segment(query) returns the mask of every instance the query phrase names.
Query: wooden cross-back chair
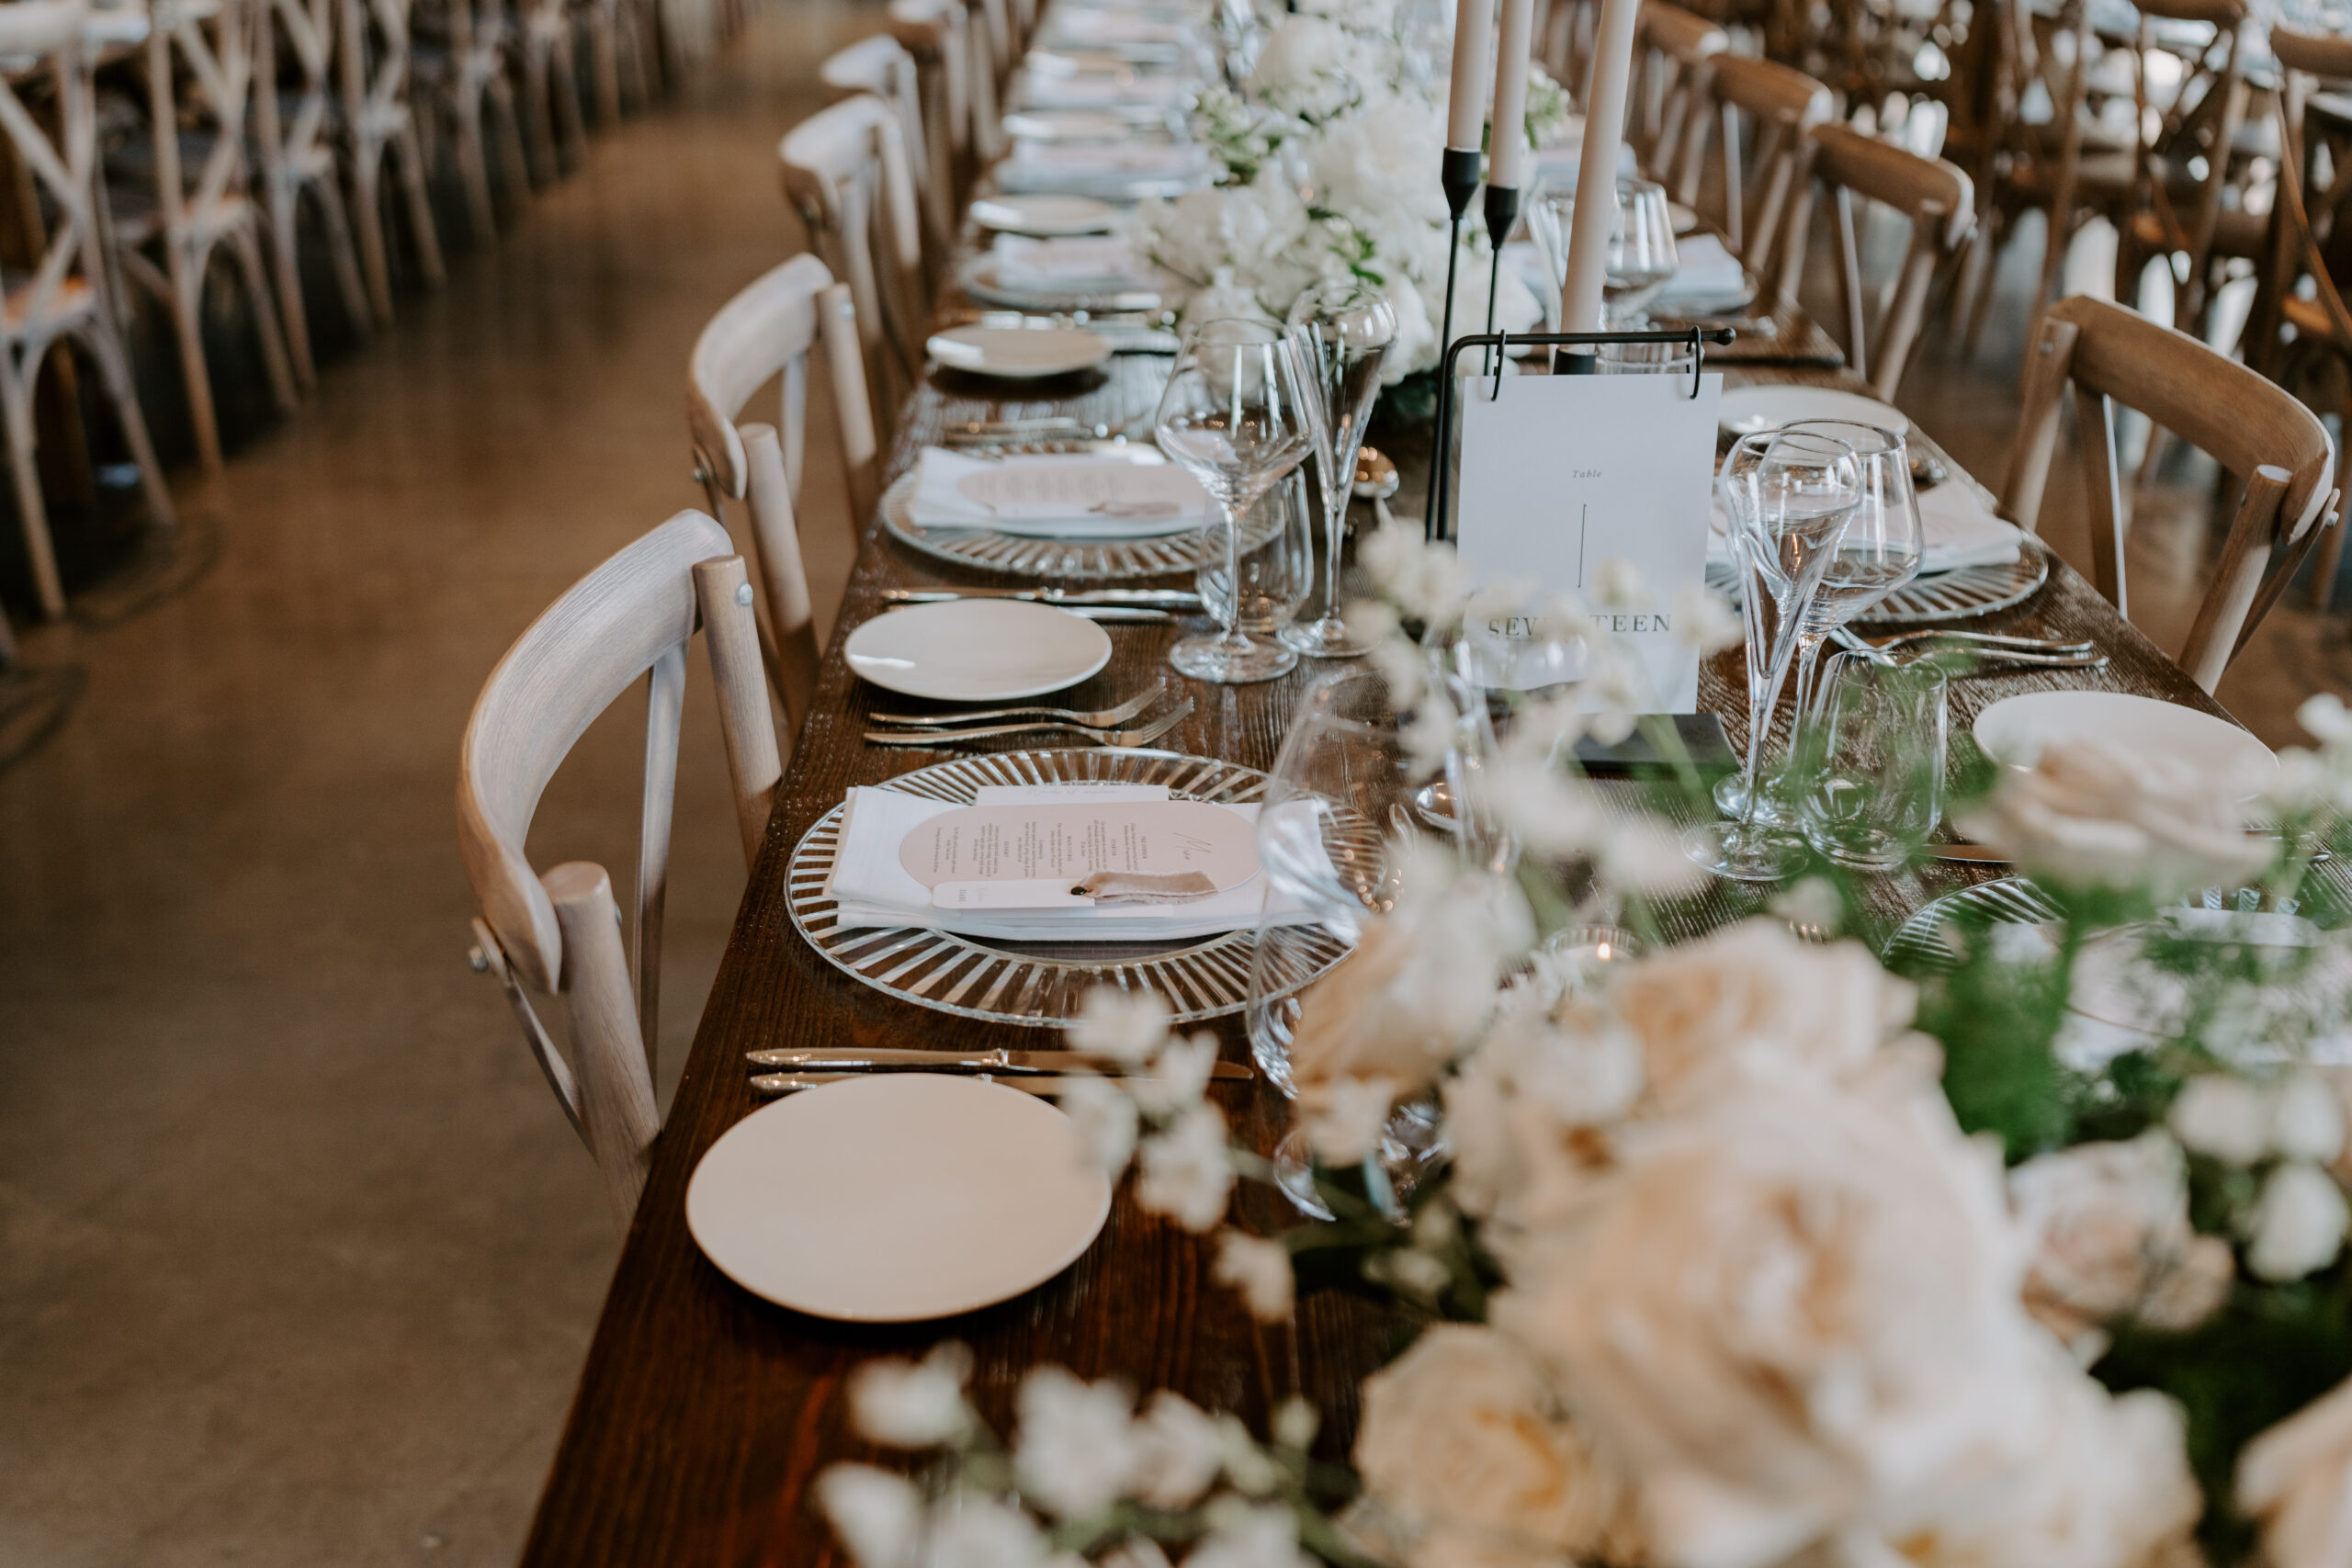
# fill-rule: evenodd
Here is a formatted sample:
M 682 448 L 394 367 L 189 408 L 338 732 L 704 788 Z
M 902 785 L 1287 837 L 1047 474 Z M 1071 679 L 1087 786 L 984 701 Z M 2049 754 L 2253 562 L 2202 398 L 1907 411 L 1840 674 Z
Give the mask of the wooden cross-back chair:
M 867 38 L 833 53 L 820 64 L 820 78 L 832 102 L 866 93 L 891 105 L 899 114 L 906 157 L 923 226 L 923 254 L 927 264 L 944 261 L 956 229 L 957 209 L 947 181 L 940 175 L 933 152 L 933 138 L 926 125 L 919 72 L 914 56 L 888 33 Z M 926 268 L 924 299 L 944 281 Z
M 2312 370 L 2334 371 L 2336 385 L 2352 386 L 2352 313 L 2343 295 L 2344 280 L 2352 280 L 2352 38 L 2308 34 L 2273 27 L 2268 41 L 2280 78 L 2273 107 L 2282 154 L 2268 264 L 2246 335 L 2248 363 L 2291 388 Z M 2317 548 L 2311 599 L 2316 608 L 2327 608 L 2344 549 L 2345 529 L 2330 529 Z M 2341 409 L 2347 448 L 2352 448 L 2352 405 Z M 2282 328 L 2292 328 L 2292 341 L 2281 344 Z M 2347 488 L 2346 471 L 2339 467 L 2338 487 Z
M 444 0 L 429 15 L 440 36 L 434 47 L 418 52 L 429 65 L 440 107 L 450 125 L 453 153 L 466 198 L 469 237 L 476 246 L 487 245 L 497 237 L 497 215 L 492 189 L 487 120 L 495 119 L 503 194 L 511 212 L 528 206 L 529 165 L 521 133 L 519 113 L 505 62 L 510 28 L 501 0 Z
M 808 228 L 813 246 L 836 278 L 846 282 L 852 292 L 868 364 L 868 378 L 886 440 L 889 430 L 879 415 L 916 383 L 923 355 L 922 240 L 900 121 L 891 104 L 862 94 L 829 107 L 786 133 L 779 146 L 784 187 Z
M 878 454 L 851 295 L 814 256 L 801 255 L 766 273 L 724 305 L 699 335 L 690 361 L 686 414 L 695 466 L 711 513 L 724 521 L 729 501 L 746 503 L 766 602 L 768 644 L 777 691 L 792 728 L 807 716 L 819 660 L 810 597 L 797 525 L 804 465 L 808 358 L 821 337 L 831 378 L 852 530 L 861 526 L 876 503 Z M 736 423 L 750 398 L 761 386 L 781 378 L 777 424 Z
M 1892 401 L 1908 367 L 1935 284 L 1956 266 L 1976 223 L 1973 186 L 1967 175 L 1951 163 L 1929 159 L 1854 130 L 1840 121 L 1815 126 L 1808 138 L 1801 174 L 1828 189 L 1832 198 L 1830 237 L 1838 271 L 1849 365 L 1883 400 Z M 1860 264 L 1857 198 L 1889 207 L 1907 220 L 1912 232 L 1902 262 L 1889 285 L 1874 335 L 1867 321 L 1866 292 Z M 1783 301 L 1792 305 L 1805 266 L 1811 225 L 1803 203 L 1785 232 L 1786 255 L 1778 270 Z
M 1713 59 L 1729 49 L 1728 36 L 1718 24 L 1679 6 L 1646 0 L 1640 10 L 1636 36 L 1636 92 L 1631 110 L 1631 139 L 1643 166 L 1687 207 L 1696 199 L 1704 141 L 1703 115 L 1712 102 L 1708 79 Z
M 2184 328 L 2202 332 L 2215 290 L 2214 264 L 2231 257 L 2256 257 L 2267 251 L 2267 218 L 2224 199 L 2235 186 L 2242 199 L 2248 160 L 2240 145 L 2250 96 L 2245 74 L 2245 0 L 2139 0 L 2136 47 L 2125 52 L 2133 65 L 2135 118 L 2142 129 L 2133 147 L 2132 182 L 2119 235 L 2117 286 L 2119 298 L 2135 300 L 2138 277 L 2151 257 L 2166 257 L 2174 290 L 2174 321 Z M 2154 29 L 2160 19 L 2211 31 L 2211 43 L 2182 48 L 2161 43 Z M 2160 97 L 2152 89 L 2150 59 L 2160 51 L 2181 63 L 2182 78 Z
M 2177 662 L 2209 694 L 2335 516 L 2335 449 L 2318 418 L 2280 388 L 2185 333 L 2161 326 L 2124 307 L 2080 295 L 2059 301 L 2045 313 L 2028 360 L 2019 425 L 2001 497 L 2006 515 L 2033 532 L 2058 437 L 2063 390 L 2072 387 L 2085 476 L 2095 584 L 2128 617 L 2125 575 L 2126 511 L 2116 435 L 2118 408 L 2131 408 L 2210 456 L 2244 487 L 2220 556 Z
M 915 62 L 933 202 L 944 201 L 947 222 L 943 231 L 952 237 L 975 170 L 969 46 L 962 0 L 890 0 L 887 14 L 890 34 Z
M 640 0 L 590 0 L 583 11 L 590 46 L 590 71 L 599 124 L 608 126 L 617 122 L 622 113 L 625 87 L 628 97 L 640 105 L 650 102 L 652 91 L 649 22 Z
M 152 143 L 141 189 L 121 179 L 108 182 L 113 230 L 123 273 L 156 296 L 174 321 L 191 420 L 201 462 L 210 471 L 223 463 L 202 334 L 202 298 L 208 268 L 216 248 L 226 245 L 242 280 L 271 389 L 281 412 L 295 407 L 296 389 L 260 243 L 261 209 L 249 197 L 246 129 L 254 71 L 253 24 L 257 0 L 157 0 L 152 6 L 145 60 Z M 197 167 L 183 165 L 184 128 Z
M 255 11 L 256 80 L 254 120 L 288 349 L 296 382 L 307 390 L 315 387 L 316 373 L 298 252 L 299 209 L 305 195 L 312 201 L 346 320 L 356 333 L 367 336 L 373 321 L 342 195 L 340 172 L 329 140 L 339 0 L 269 0 Z M 287 80 L 280 77 L 281 39 Z
M 531 129 L 529 146 L 532 179 L 539 186 L 549 186 L 585 158 L 586 138 L 583 114 L 577 85 L 574 18 L 570 0 L 521 0 L 520 51 L 524 84 L 525 108 Z
M 1806 192 L 1798 170 L 1808 132 L 1834 114 L 1834 98 L 1826 85 L 1803 73 L 1773 62 L 1725 53 L 1711 57 L 1705 80 L 1714 113 L 1713 141 L 1723 201 L 1723 227 L 1728 247 L 1756 272 L 1765 273 L 1778 254 L 1784 222 L 1804 221 Z M 1752 156 L 1744 156 L 1743 121 L 1754 122 Z M 1709 136 L 1702 120 L 1694 136 L 1701 151 Z
M 94 364 L 139 472 L 154 523 L 169 527 L 175 521 L 172 502 L 137 400 L 130 362 L 118 333 L 99 239 L 95 96 L 83 36 L 88 8 L 78 0 L 22 0 L 0 8 L 0 53 L 13 69 L 0 75 L 0 124 L 32 189 L 33 200 L 22 214 L 40 252 L 29 276 L 7 279 L 0 312 L 0 434 L 5 433 L 19 524 L 42 613 L 52 619 L 64 614 L 65 601 L 48 525 L 36 454 L 35 392 L 45 355 L 59 341 L 78 342 Z M 18 94 L 47 85 L 51 124 L 46 127 Z M 6 626 L 0 624 L 0 665 L 13 657 Z
M 370 308 L 379 324 L 389 325 L 393 316 L 390 258 L 383 220 L 383 176 L 388 157 L 395 166 L 418 270 L 428 287 L 438 288 L 446 281 L 446 271 L 429 197 L 426 165 L 411 96 L 413 47 L 410 29 L 410 0 L 342 0 L 345 16 L 340 52 L 345 134 L 361 260 Z
M 747 866 L 755 861 L 782 769 L 763 684 L 745 567 L 717 522 L 688 510 L 616 554 L 554 603 L 505 653 L 478 697 L 461 745 L 457 795 L 459 846 L 477 905 L 475 964 L 501 979 L 528 1045 L 568 1116 L 597 1161 L 616 1222 L 625 1230 L 641 1192 L 659 1116 L 655 1093 L 662 935 L 686 655 L 696 629 L 705 631 Z M 537 874 L 525 853 L 529 827 L 547 784 L 589 726 L 642 677 L 647 681 L 647 722 L 638 871 L 627 947 L 608 873 L 592 863 L 570 862 Z M 573 1051 L 567 1064 L 538 1015 L 541 1003 L 560 998 Z

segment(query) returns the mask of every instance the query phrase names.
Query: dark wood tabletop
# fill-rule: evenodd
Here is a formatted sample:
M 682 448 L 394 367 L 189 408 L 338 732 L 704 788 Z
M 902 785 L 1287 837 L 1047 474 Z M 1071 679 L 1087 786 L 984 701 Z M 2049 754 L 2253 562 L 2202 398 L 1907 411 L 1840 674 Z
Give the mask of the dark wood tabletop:
M 1384 1324 L 1358 1299 L 1329 1292 L 1305 1297 L 1290 1326 L 1261 1327 L 1209 1276 L 1212 1247 L 1121 1196 L 1099 1241 L 1060 1277 L 1006 1303 L 959 1318 L 911 1326 L 861 1326 L 805 1317 L 757 1299 L 727 1280 L 696 1249 L 683 1218 L 686 1185 L 705 1150 L 762 1101 L 749 1087 L 743 1051 L 772 1046 L 1037 1046 L 1038 1032 L 929 1012 L 866 987 L 831 966 L 794 932 L 786 912 L 785 869 L 791 847 L 855 784 L 874 784 L 950 754 L 869 747 L 860 734 L 876 703 L 907 705 L 855 680 L 841 657 L 847 633 L 882 610 L 885 587 L 1000 581 L 956 571 L 901 547 L 869 519 L 808 720 L 801 729 L 623 1252 L 523 1560 L 549 1568 L 824 1564 L 841 1557 L 809 1501 L 809 1482 L 828 1462 L 873 1453 L 847 1429 L 844 1379 L 863 1359 L 960 1337 L 976 1351 L 978 1403 L 1001 1431 L 1017 1382 L 1033 1365 L 1057 1361 L 1090 1378 L 1117 1373 L 1142 1390 L 1165 1386 L 1260 1424 L 1279 1400 L 1302 1391 L 1326 1412 L 1326 1443 L 1344 1452 L 1359 1381 L 1384 1359 Z M 2217 713 L 2222 711 L 2073 570 L 2054 562 L 2047 586 L 2018 608 L 1971 623 L 1984 628 L 2092 639 L 2111 657 L 2107 668 L 1963 679 L 1951 692 L 1954 746 L 1984 703 L 2026 691 L 2083 686 L 2155 696 Z M 910 400 L 894 441 L 894 473 L 949 422 L 1067 411 L 1148 435 L 1151 406 L 1168 360 L 1130 355 L 1087 377 L 1011 400 L 965 378 L 935 377 Z M 1280 681 L 1238 688 L 1188 682 L 1197 707 L 1165 747 L 1269 768 L 1296 693 L 1323 667 L 1310 663 Z M 1067 696 L 1071 706 L 1111 705 L 1167 671 L 1166 649 L 1185 626 L 1112 626 L 1113 662 Z M 1877 880 L 1870 896 L 1873 940 L 1918 906 L 1990 873 L 1941 866 Z M 1216 1089 L 1238 1136 L 1264 1151 L 1287 1129 L 1286 1103 L 1254 1081 Z M 1744 736 L 1744 678 L 1736 651 L 1711 660 L 1702 675 L 1700 704 Z M 1763 892 L 1724 883 L 1680 920 L 1699 930 L 1758 908 Z M 1842 370 L 1731 370 L 1728 378 L 1860 387 Z M 1241 1219 L 1263 1234 L 1286 1222 L 1270 1194 L 1245 1193 Z M 1249 1059 L 1238 1018 L 1216 1024 L 1228 1059 Z

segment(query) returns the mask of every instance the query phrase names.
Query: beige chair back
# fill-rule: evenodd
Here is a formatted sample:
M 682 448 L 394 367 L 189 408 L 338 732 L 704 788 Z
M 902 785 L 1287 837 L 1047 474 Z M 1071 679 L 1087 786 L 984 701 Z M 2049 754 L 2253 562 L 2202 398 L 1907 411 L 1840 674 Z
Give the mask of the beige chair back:
M 962 0 L 890 0 L 888 14 L 890 35 L 914 59 L 933 193 L 944 193 L 948 220 L 944 232 L 952 238 L 958 230 L 957 216 L 975 171 L 971 69 Z
M 1957 264 L 1975 229 L 1976 212 L 1973 181 L 1950 162 L 1928 159 L 1834 121 L 1812 128 L 1804 156 L 1808 173 L 1833 196 L 1831 236 L 1838 268 L 1849 364 L 1883 400 L 1893 400 L 1906 370 L 1936 280 Z M 1860 262 L 1857 198 L 1892 208 L 1910 222 L 1909 243 L 1873 333 L 1867 321 Z M 1792 305 L 1805 267 L 1810 225 L 1792 222 L 1786 226 L 1784 256 L 1779 270 L 1782 299 Z
M 865 39 L 828 57 L 820 66 L 820 75 L 831 99 L 837 102 L 865 93 L 891 104 L 899 112 L 906 158 L 923 226 L 922 247 L 925 259 L 934 264 L 944 257 L 956 230 L 954 194 L 943 174 L 946 162 L 934 156 L 934 138 L 927 124 L 920 73 L 915 57 L 892 36 L 884 34 Z M 941 280 L 932 276 L 927 281 L 935 288 Z
M 812 607 L 796 521 L 804 459 L 808 355 L 813 344 L 822 338 L 831 379 L 853 531 L 865 524 L 877 501 L 878 452 L 865 389 L 854 302 L 815 257 L 803 255 L 768 272 L 724 305 L 701 333 L 690 359 L 687 413 L 696 468 L 713 514 L 723 518 L 728 500 L 747 502 L 766 603 L 779 696 L 794 727 L 806 716 L 818 669 Z M 778 424 L 737 424 L 738 416 L 758 388 L 782 378 Z
M 1729 247 L 1759 274 L 1768 271 L 1780 245 L 1784 223 L 1802 229 L 1810 220 L 1810 188 L 1798 174 L 1807 132 L 1831 118 L 1835 101 L 1828 88 L 1812 76 L 1773 62 L 1720 53 L 1708 61 L 1707 85 L 1716 109 L 1717 165 L 1724 199 L 1724 230 Z M 1743 119 L 1755 124 L 1752 155 L 1743 157 Z
M 1644 167 L 1687 206 L 1695 199 L 1704 141 L 1703 108 L 1711 100 L 1708 76 L 1713 58 L 1729 49 L 1729 38 L 1721 26 L 1690 11 L 1656 0 L 1648 0 L 1641 8 L 1636 33 L 1637 96 L 1632 109 L 1634 142 Z
M 698 513 L 684 512 L 600 565 L 537 619 L 502 659 L 477 699 L 461 747 L 457 797 L 460 850 L 478 906 L 476 963 L 499 976 L 539 1066 L 599 1165 L 616 1219 L 625 1229 L 643 1187 L 648 1154 L 660 1122 L 654 1093 L 662 928 L 687 645 L 700 624 L 707 640 L 747 865 L 756 860 L 781 771 L 759 665 L 746 573 L 722 526 Z M 610 879 L 603 867 L 575 861 L 537 874 L 524 852 L 530 824 L 544 789 L 582 733 L 641 676 L 648 680 L 646 758 L 630 949 L 626 951 Z M 533 998 L 560 997 L 574 1048 L 568 1066 L 541 1023 Z
M 2116 412 L 2132 409 L 2206 453 L 2245 485 L 2222 551 L 2177 662 L 2209 693 L 2322 535 L 2335 521 L 2334 446 L 2317 418 L 2286 391 L 2185 333 L 2158 325 L 2131 310 L 2088 297 L 2073 297 L 2055 303 L 2044 315 L 2028 365 L 2019 427 L 2002 495 L 2004 513 L 2030 532 L 2035 528 L 2058 434 L 2063 389 L 2073 387 L 2086 480 L 2095 583 L 2128 616 L 2124 567 L 2126 512 L 2117 454 Z
M 855 306 L 878 418 L 887 432 L 887 412 L 914 383 L 922 362 L 922 238 L 904 136 L 897 111 L 882 98 L 862 95 L 831 106 L 786 134 L 779 147 L 784 186 L 808 227 L 816 249 L 836 278 L 848 283 Z

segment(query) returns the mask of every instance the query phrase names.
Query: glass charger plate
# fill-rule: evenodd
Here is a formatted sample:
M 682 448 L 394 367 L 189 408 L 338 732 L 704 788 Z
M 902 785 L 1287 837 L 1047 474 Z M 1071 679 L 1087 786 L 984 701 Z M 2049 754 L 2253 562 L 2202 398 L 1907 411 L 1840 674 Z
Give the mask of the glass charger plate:
M 918 474 L 910 469 L 889 487 L 880 506 L 886 526 L 894 536 L 922 553 L 960 565 L 1046 580 L 1113 580 L 1194 571 L 1214 556 L 1221 558 L 1223 545 L 1216 527 L 1129 540 L 1053 538 L 1009 534 L 988 528 L 928 526 L 913 520 L 910 510 Z
M 1255 933 L 1246 929 L 1173 943 L 1018 943 L 916 928 L 840 928 L 825 889 L 836 853 L 843 807 L 838 804 L 812 827 L 794 850 L 788 866 L 788 901 L 793 925 L 822 957 L 860 982 L 921 1007 L 961 1016 L 1035 1027 L 1060 1027 L 1077 1015 L 1088 992 L 1099 986 L 1158 993 L 1168 999 L 1180 1024 L 1239 1011 L 1247 1002 Z M 1094 783 L 1165 784 L 1176 798 L 1239 803 L 1261 799 L 1268 775 L 1236 764 L 1166 751 L 1080 749 L 977 755 L 935 764 L 890 779 L 884 787 L 961 804 L 972 802 L 979 786 Z M 1312 953 L 1300 984 L 1327 969 L 1348 951 L 1345 943 L 1319 927 L 1295 928 Z
M 1949 930 L 1959 919 L 1973 924 L 2036 924 L 2061 918 L 2062 911 L 2047 894 L 2023 876 L 2007 876 L 1970 886 L 1932 901 L 1913 913 L 1885 942 L 1882 956 L 1896 973 L 1920 976 L 1951 973 L 1962 955 L 1955 950 Z
M 1919 579 L 1893 593 L 1857 622 L 1857 626 L 1922 625 L 1961 620 L 2013 607 L 2030 598 L 2049 580 L 2050 556 L 2046 547 L 2029 536 L 2014 563 L 1965 568 Z M 1736 606 L 1739 597 L 1736 577 L 1729 564 L 1710 560 L 1705 570 L 1708 585 L 1725 594 Z

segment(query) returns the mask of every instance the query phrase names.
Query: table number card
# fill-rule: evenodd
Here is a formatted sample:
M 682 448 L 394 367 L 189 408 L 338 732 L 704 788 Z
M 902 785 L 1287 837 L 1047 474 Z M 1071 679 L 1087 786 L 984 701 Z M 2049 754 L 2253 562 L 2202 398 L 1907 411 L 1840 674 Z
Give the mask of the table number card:
M 1721 375 L 1704 375 L 1694 399 L 1689 375 L 1504 377 L 1498 399 L 1491 377 L 1464 380 L 1454 536 L 1463 558 L 1490 577 L 1532 578 L 1545 588 L 1591 597 L 1597 570 L 1612 558 L 1633 566 L 1647 588 L 1647 604 L 1594 616 L 1586 636 L 1617 637 L 1645 671 L 1657 712 L 1695 711 L 1699 657 L 1674 636 L 1678 606 L 1686 590 L 1703 585 Z M 1488 636 L 1507 642 L 1511 628 L 1495 626 Z

